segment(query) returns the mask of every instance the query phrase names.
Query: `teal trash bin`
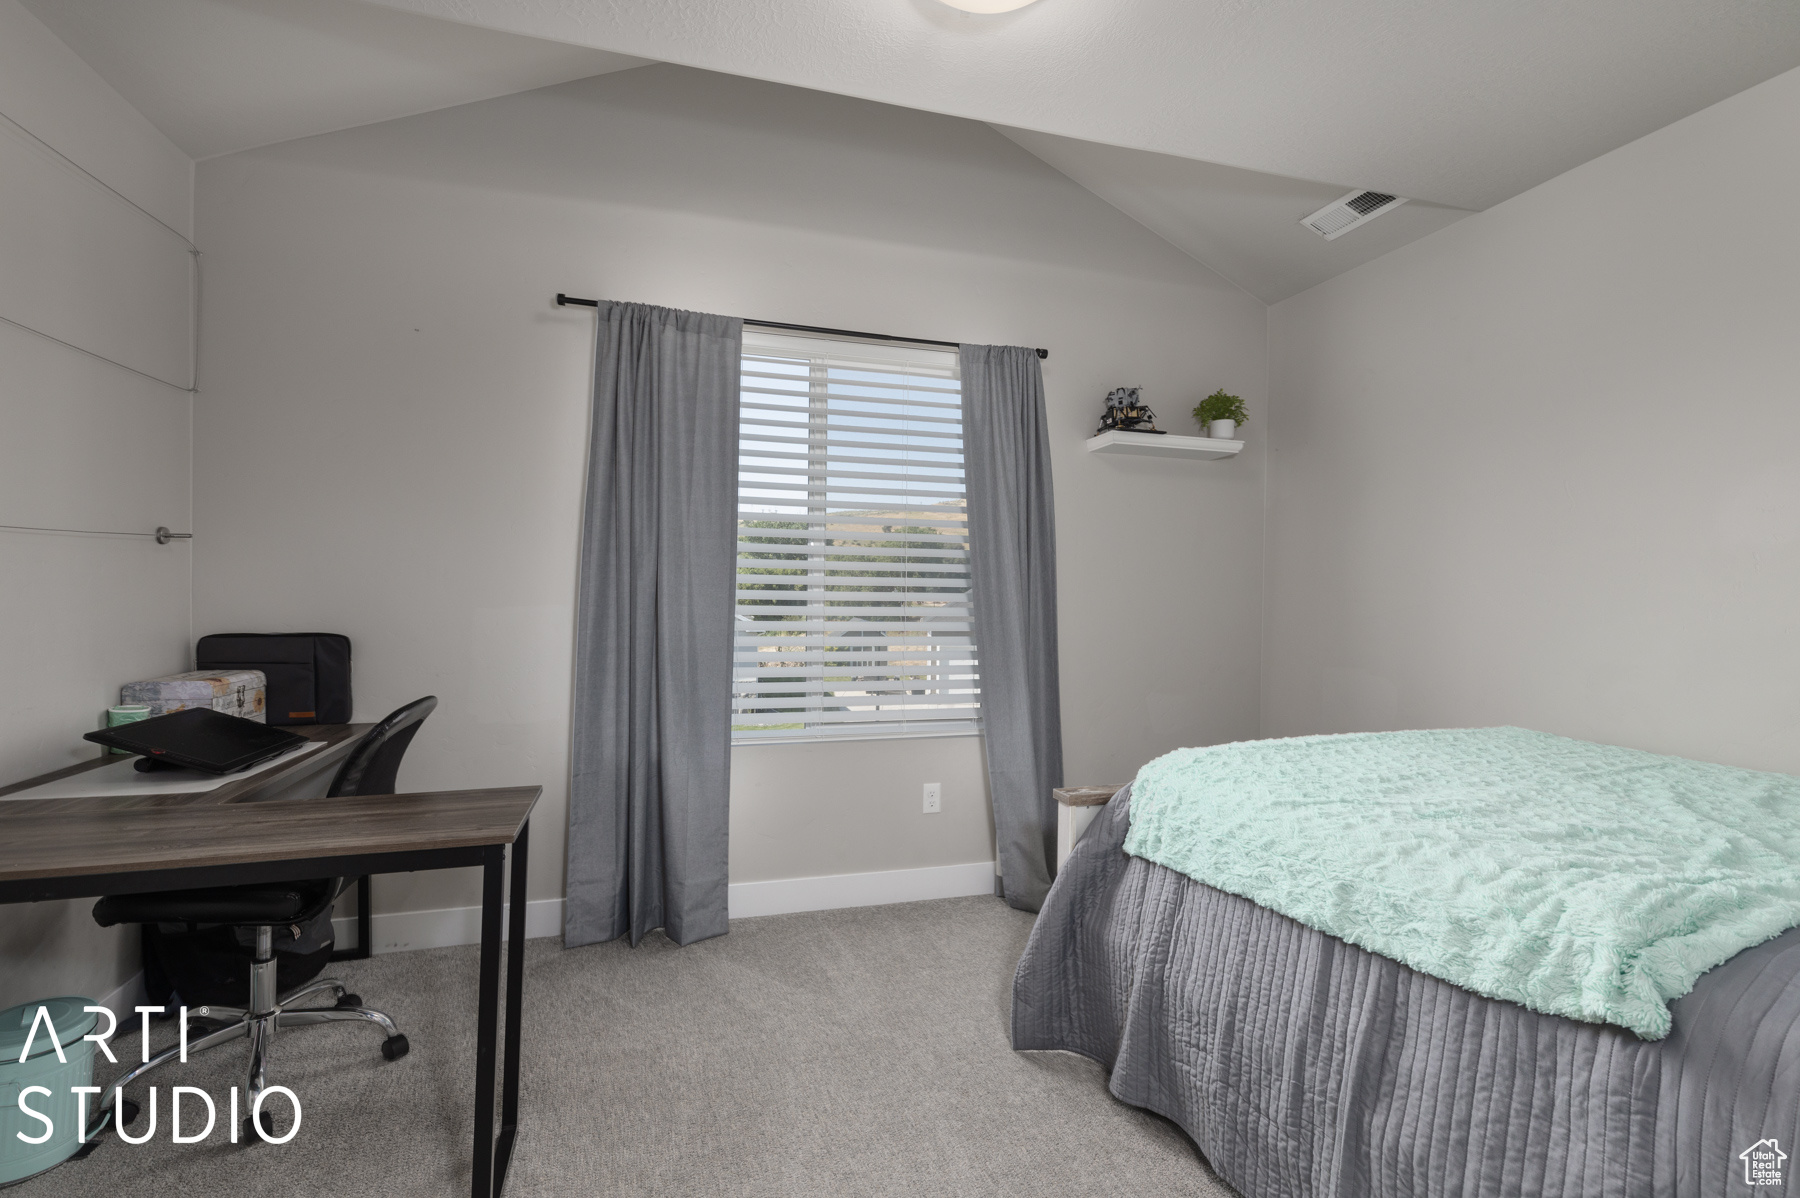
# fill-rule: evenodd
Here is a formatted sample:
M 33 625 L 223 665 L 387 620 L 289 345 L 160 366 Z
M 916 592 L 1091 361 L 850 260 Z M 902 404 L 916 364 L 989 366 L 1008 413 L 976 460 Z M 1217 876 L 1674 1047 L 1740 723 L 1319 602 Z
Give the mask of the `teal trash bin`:
M 0 1185 L 11 1184 L 62 1163 L 81 1147 L 77 1113 L 77 1097 L 72 1087 L 92 1085 L 94 1042 L 82 1039 L 97 1023 L 97 1015 L 82 1008 L 96 1004 L 90 998 L 58 997 L 0 1010 Z M 27 1100 L 32 1110 L 50 1116 L 55 1126 L 50 1138 L 42 1144 L 25 1143 L 17 1132 L 35 1138 L 45 1132 L 43 1122 L 19 1108 L 20 1094 L 30 1086 L 46 1086 L 52 1094 L 33 1093 Z M 19 1060 L 40 1007 L 47 1008 L 66 1061 L 60 1061 L 44 1026 L 39 1026 L 26 1060 Z M 91 1116 L 102 1096 L 89 1094 L 87 1106 Z

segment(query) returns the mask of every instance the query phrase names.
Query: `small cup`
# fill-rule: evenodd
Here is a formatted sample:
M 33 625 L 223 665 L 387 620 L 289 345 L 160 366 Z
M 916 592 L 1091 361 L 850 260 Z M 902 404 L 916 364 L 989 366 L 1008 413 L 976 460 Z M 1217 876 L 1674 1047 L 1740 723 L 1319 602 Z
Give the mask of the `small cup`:
M 124 704 L 111 707 L 106 712 L 106 726 L 110 728 L 141 721 L 151 717 L 151 707 L 143 704 Z M 115 748 L 108 748 L 107 755 L 132 756 L 127 751 Z

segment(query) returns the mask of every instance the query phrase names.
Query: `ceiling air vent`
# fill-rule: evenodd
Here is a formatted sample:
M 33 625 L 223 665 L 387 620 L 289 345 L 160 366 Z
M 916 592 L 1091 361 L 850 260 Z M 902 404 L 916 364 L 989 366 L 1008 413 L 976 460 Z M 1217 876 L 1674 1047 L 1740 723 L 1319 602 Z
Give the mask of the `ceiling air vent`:
M 1390 194 L 1364 190 L 1352 192 L 1305 218 L 1302 223 L 1329 241 L 1408 201 Z

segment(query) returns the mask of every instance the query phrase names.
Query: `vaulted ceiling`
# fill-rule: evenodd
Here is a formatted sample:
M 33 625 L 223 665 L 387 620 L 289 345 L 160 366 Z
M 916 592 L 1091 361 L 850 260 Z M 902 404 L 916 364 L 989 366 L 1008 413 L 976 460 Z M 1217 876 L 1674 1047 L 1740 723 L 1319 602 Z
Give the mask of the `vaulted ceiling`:
M 198 159 L 531 89 L 639 65 L 643 59 L 413 15 L 353 0 L 22 0 L 29 9 L 190 157 Z
M 932 0 L 379 0 L 390 7 L 507 31 L 1111 145 L 1152 151 L 1289 177 L 1373 188 L 1462 208 L 1484 208 L 1800 62 L 1800 6 L 1785 0 L 1090 0 L 1043 0 L 1010 14 L 974 17 Z
M 1207 266 L 1270 304 L 1470 215 L 1467 210 L 1415 200 L 1380 215 L 1377 219 L 1329 243 L 1299 222 L 1347 193 L 1346 186 L 1295 179 L 1190 159 L 994 125 L 999 132 Z
M 1225 277 L 1272 303 L 1800 64 L 1800 5 L 1784 0 L 1282 0 L 1042 0 L 1012 14 L 976 17 L 927 0 L 21 0 L 190 155 L 199 158 L 662 61 L 983 121 Z M 1297 221 L 1354 187 L 1402 194 L 1413 201 L 1328 244 Z

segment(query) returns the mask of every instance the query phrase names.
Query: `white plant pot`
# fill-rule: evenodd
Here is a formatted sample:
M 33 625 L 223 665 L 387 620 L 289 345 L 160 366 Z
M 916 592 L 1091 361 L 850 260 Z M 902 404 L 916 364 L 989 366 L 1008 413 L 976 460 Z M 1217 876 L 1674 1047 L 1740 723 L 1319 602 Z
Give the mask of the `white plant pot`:
M 1230 440 L 1235 439 L 1236 431 L 1236 422 L 1232 420 L 1214 420 L 1209 423 L 1208 432 L 1209 437 L 1216 439 Z

